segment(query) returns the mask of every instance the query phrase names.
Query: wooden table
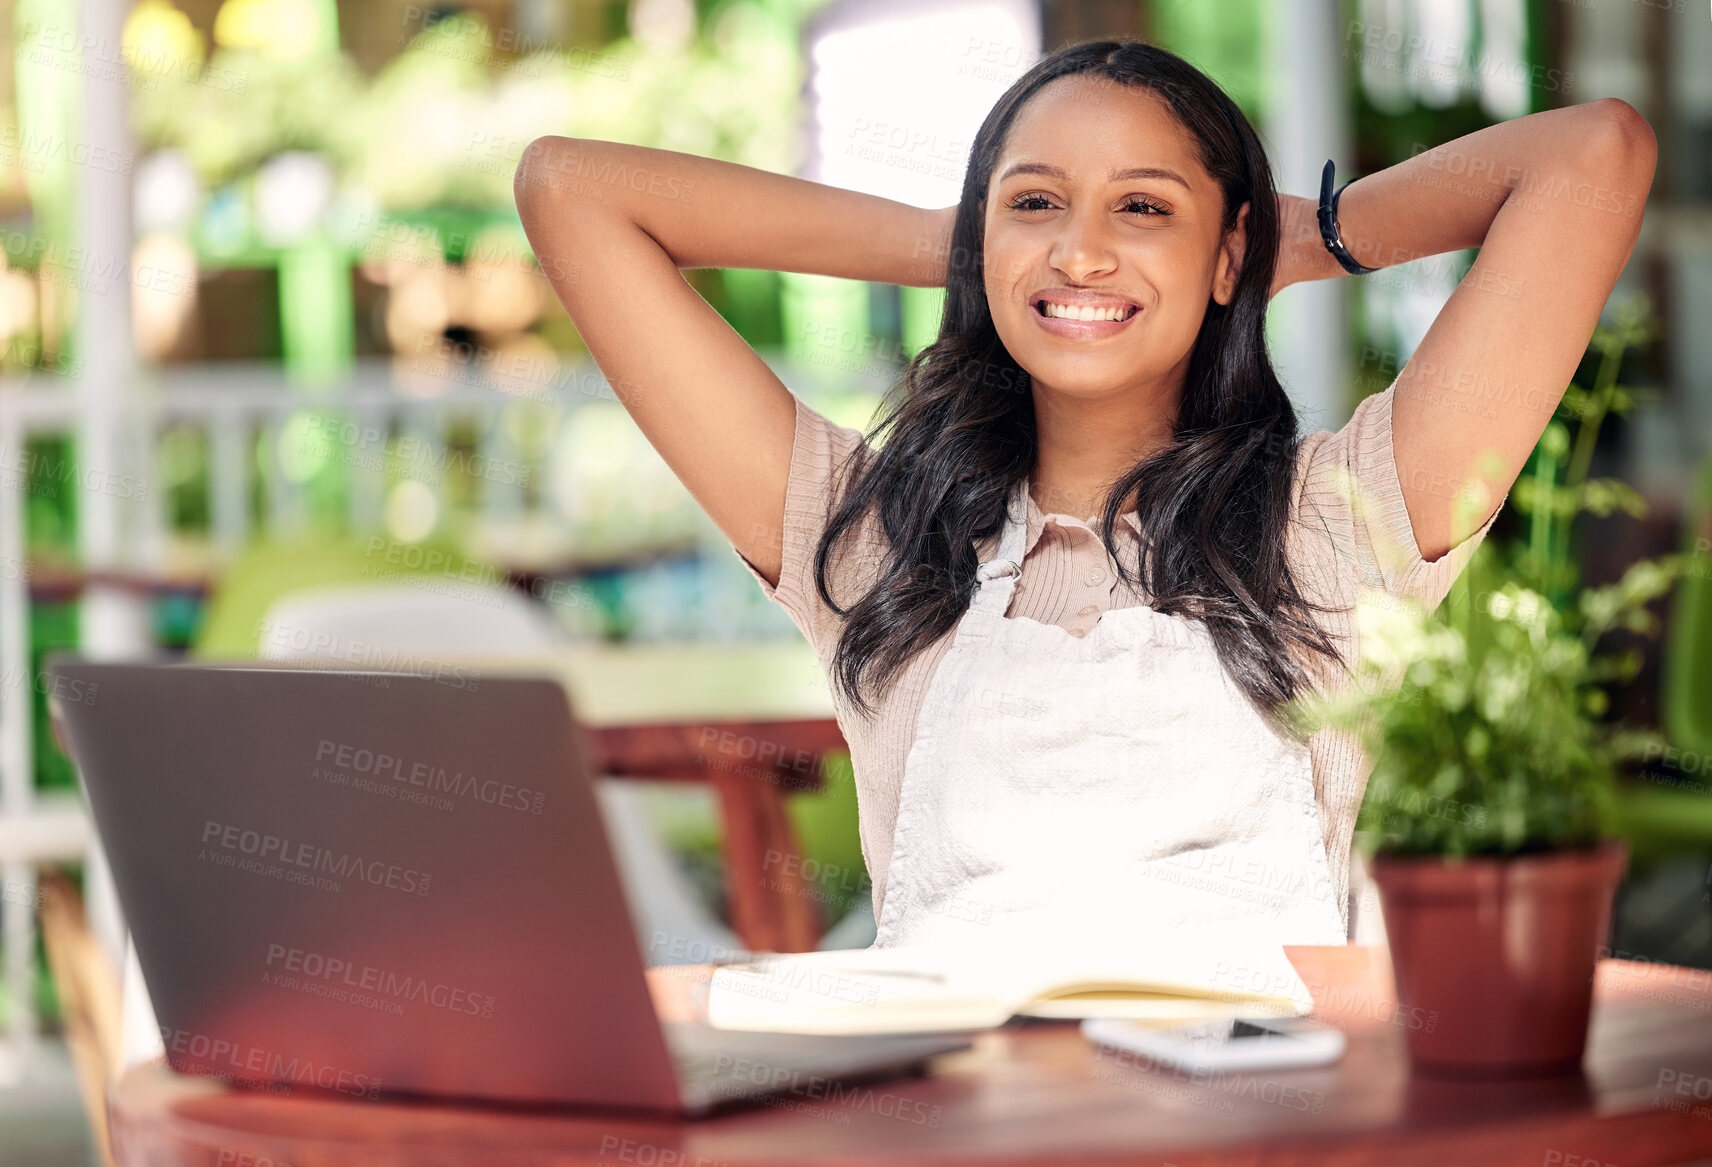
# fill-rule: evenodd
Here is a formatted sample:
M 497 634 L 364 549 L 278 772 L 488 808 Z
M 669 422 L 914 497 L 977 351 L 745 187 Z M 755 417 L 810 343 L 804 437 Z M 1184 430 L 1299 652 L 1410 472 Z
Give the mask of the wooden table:
M 785 809 L 786 792 L 819 789 L 825 756 L 846 749 L 820 664 L 806 641 L 757 645 L 575 645 L 545 656 L 444 658 L 447 663 L 494 675 L 545 675 L 561 681 L 590 740 L 599 774 L 712 784 L 720 801 L 724 831 L 725 875 L 734 931 L 750 949 L 786 952 L 813 950 L 823 930 L 816 897 L 801 873 L 800 852 Z
M 1331 1067 L 1212 1076 L 1187 1074 L 1096 1051 L 1070 1022 L 1015 1025 L 980 1034 L 973 1049 L 936 1058 L 931 1074 L 831 1092 L 824 1084 L 745 1110 L 694 1122 L 267 1096 L 173 1074 L 158 1062 L 134 1067 L 116 1082 L 108 1101 L 118 1163 L 248 1167 L 417 1164 L 678 1167 L 740 1167 L 747 1164 L 962 1164 L 1384 1164 L 1391 1167 L 1518 1164 L 1528 1167 L 1640 1167 L 1712 1159 L 1712 973 L 1612 960 L 1600 964 L 1593 1032 L 1581 1076 L 1536 1081 L 1460 1082 L 1411 1077 L 1402 1045 L 1406 1025 L 1423 1019 L 1396 1008 L 1383 951 L 1351 947 L 1288 950 L 1321 1005 L 1317 1015 L 1349 1033 L 1346 1059 Z M 651 969 L 656 1002 L 666 1016 L 684 1016 L 702 969 Z

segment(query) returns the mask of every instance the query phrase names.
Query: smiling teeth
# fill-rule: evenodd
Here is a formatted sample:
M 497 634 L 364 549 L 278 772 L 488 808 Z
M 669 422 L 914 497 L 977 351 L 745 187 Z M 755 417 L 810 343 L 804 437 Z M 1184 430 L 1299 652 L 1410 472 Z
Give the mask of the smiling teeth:
M 1064 305 L 1049 301 L 1043 301 L 1044 316 L 1083 321 L 1120 321 L 1128 317 L 1132 311 L 1132 307 L 1110 308 L 1076 307 Z

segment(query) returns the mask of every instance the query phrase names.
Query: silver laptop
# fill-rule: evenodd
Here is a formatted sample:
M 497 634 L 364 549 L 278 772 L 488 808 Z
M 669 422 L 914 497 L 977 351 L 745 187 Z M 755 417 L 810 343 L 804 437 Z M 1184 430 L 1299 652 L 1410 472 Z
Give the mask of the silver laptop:
M 551 679 L 174 663 L 97 663 L 58 653 L 49 659 L 54 708 L 94 813 L 172 1069 L 280 1091 L 302 1088 L 360 1097 L 413 1095 L 702 1114 L 725 1105 L 833 1080 L 859 1081 L 923 1070 L 929 1056 L 969 1047 L 967 1033 L 835 1037 L 725 1031 L 658 1018 L 647 987 L 643 944 L 604 829 L 583 740 L 564 689 Z

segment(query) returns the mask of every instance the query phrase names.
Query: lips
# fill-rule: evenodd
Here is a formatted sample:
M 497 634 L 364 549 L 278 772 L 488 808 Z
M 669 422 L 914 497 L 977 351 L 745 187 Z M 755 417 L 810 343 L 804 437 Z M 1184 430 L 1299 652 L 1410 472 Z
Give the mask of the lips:
M 1033 305 L 1036 313 L 1046 318 L 1074 320 L 1088 322 L 1122 322 L 1140 310 L 1133 305 L 1107 307 L 1080 305 L 1065 305 L 1049 300 L 1040 300 Z
M 1135 301 L 1123 296 L 1086 289 L 1046 288 L 1029 293 L 1029 302 L 1036 314 L 1044 318 L 1102 322 L 1123 322 L 1140 311 L 1140 305 Z

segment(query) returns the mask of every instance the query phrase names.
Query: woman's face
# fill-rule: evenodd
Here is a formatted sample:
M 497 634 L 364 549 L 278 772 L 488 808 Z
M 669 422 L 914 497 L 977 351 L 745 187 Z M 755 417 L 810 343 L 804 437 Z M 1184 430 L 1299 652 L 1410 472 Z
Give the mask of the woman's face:
M 984 283 L 995 328 L 1010 354 L 1040 387 L 1072 396 L 1097 397 L 1141 388 L 1156 393 L 1177 391 L 1210 299 L 1230 302 L 1246 227 L 1246 203 L 1236 229 L 1221 240 L 1222 191 L 1200 163 L 1192 137 L 1153 93 L 1088 75 L 1071 75 L 1045 85 L 1017 115 L 992 174 L 984 208 Z

